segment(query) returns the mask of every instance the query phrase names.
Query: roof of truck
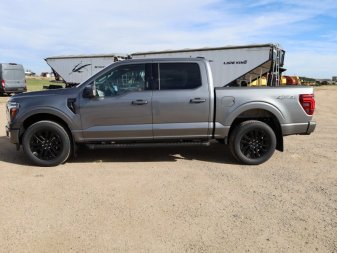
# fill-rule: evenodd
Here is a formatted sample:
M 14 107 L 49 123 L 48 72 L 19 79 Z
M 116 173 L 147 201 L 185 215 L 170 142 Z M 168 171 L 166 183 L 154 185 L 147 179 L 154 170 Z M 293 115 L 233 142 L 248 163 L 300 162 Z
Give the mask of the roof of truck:
M 185 57 L 174 57 L 160 58 L 155 57 L 151 58 L 146 58 L 132 59 L 128 59 L 123 61 L 115 62 L 115 64 L 126 64 L 132 62 L 142 62 L 146 63 L 157 62 L 186 62 L 207 61 L 204 57 L 193 57 L 189 58 Z

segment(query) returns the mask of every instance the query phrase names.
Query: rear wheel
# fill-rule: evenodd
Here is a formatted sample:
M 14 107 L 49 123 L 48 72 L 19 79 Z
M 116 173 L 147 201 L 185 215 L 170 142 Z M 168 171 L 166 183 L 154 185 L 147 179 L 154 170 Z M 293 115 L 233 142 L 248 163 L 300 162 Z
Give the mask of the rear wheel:
M 257 165 L 266 162 L 273 154 L 275 150 L 276 146 L 276 137 L 274 131 L 266 123 L 259 121 L 251 120 L 253 121 L 246 121 L 239 124 L 230 135 L 229 140 L 230 149 L 233 156 L 240 162 L 249 165 Z
M 55 166 L 60 164 L 66 161 L 70 155 L 71 149 L 71 142 L 68 134 L 64 128 L 57 123 L 50 121 L 40 121 L 33 124 L 28 128 L 24 134 L 22 143 L 23 147 L 25 153 L 31 161 L 37 165 L 42 166 Z

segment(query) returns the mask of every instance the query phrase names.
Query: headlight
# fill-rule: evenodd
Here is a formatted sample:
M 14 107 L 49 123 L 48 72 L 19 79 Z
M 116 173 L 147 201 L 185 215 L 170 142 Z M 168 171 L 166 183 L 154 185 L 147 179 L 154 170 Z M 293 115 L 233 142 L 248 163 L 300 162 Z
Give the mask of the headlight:
M 15 102 L 10 102 L 10 100 L 7 104 L 7 117 L 8 121 L 12 121 L 14 119 L 18 112 L 19 108 L 19 103 Z

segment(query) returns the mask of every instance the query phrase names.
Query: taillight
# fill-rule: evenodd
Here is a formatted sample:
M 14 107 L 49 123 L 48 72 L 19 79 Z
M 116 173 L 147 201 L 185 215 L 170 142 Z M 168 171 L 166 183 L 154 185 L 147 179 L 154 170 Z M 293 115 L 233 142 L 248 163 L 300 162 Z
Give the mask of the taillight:
M 299 98 L 300 103 L 304 110 L 308 115 L 313 115 L 315 108 L 315 103 L 314 94 L 301 94 Z
M 5 80 L 2 80 L 1 84 L 2 83 L 3 90 L 4 88 L 5 90 Z

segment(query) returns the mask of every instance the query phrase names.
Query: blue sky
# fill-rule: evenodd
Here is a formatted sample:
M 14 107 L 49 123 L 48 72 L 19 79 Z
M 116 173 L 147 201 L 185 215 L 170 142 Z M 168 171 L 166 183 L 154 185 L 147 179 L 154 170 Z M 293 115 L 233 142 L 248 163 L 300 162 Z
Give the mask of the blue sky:
M 73 54 L 128 53 L 143 51 L 235 45 L 255 44 L 260 43 L 279 43 L 286 51 L 286 58 L 285 63 L 288 75 L 297 75 L 320 78 L 330 78 L 337 73 L 337 0 L 322 0 L 318 1 L 306 0 L 236 0 L 172 0 L 168 1 L 148 0 L 125 0 L 121 1 L 101 0 L 92 1 L 84 0 L 60 0 L 56 1 L 42 0 L 25 1 L 21 0 L 1 0 L 0 5 L 1 14 L 0 31 L 0 62 L 13 62 L 22 63 L 26 69 L 30 69 L 38 73 L 51 70 L 43 59 L 50 56 Z

